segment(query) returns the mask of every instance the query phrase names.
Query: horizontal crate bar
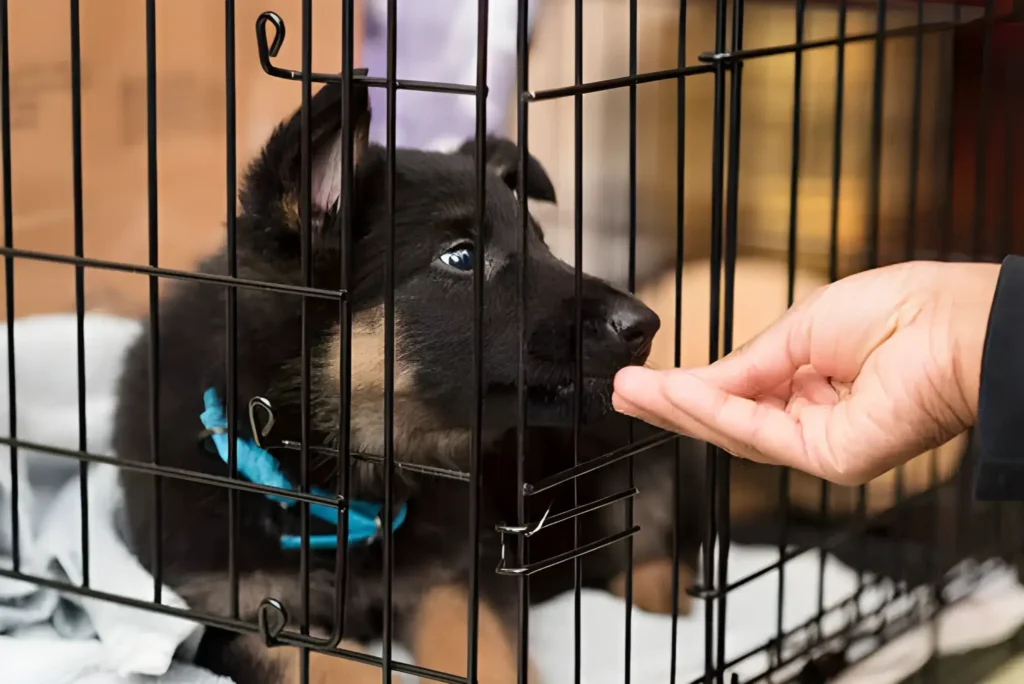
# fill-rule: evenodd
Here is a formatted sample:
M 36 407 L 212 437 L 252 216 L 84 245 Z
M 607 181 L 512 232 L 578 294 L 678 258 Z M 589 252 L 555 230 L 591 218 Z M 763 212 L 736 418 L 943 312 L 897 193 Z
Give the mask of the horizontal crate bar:
M 296 295 L 337 301 L 344 300 L 348 294 L 343 290 L 334 291 L 275 283 L 233 278 L 226 276 L 191 272 L 174 269 L 160 268 L 135 264 L 64 255 L 14 248 L 0 247 L 0 256 L 86 267 L 103 270 L 109 270 L 186 281 L 200 282 L 246 289 Z
M 864 658 L 877 653 L 881 647 L 923 622 L 932 620 L 933 616 L 922 617 L 919 613 L 913 613 L 911 619 L 901 618 L 903 622 L 900 628 L 873 633 L 871 637 L 880 640 L 879 647 L 871 650 Z M 849 622 L 841 628 L 820 639 L 818 646 L 843 638 L 850 632 L 870 620 L 878 617 L 891 606 L 891 602 L 884 602 L 873 611 L 862 614 L 859 620 Z M 736 657 L 722 665 L 724 671 L 767 649 L 775 647 L 775 638 Z M 797 653 L 771 666 L 759 676 L 762 678 L 768 677 L 799 659 L 808 655 L 810 648 L 803 648 Z M 816 615 L 784 633 L 783 639 L 789 638 L 801 631 L 806 630 L 823 619 L 822 615 Z M 845 610 L 859 598 L 856 592 L 827 610 L 824 615 L 828 615 Z M 871 589 L 893 580 L 880 576 L 864 582 L 863 589 Z M 944 610 L 970 597 L 972 592 L 964 592 L 962 596 L 957 597 L 943 606 Z M 702 684 L 703 678 L 698 678 L 689 684 Z M 849 663 L 854 664 L 860 660 Z
M 287 490 L 275 487 L 255 484 L 241 480 L 233 480 L 227 477 L 212 475 L 166 466 L 160 466 L 142 462 L 124 460 L 119 458 L 47 445 L 24 440 L 0 437 L 0 443 L 13 448 L 26 449 L 81 461 L 111 465 L 125 470 L 230 489 L 275 496 L 338 508 L 344 510 L 344 500 L 304 493 L 295 490 Z
M 638 495 L 639 491 L 636 487 L 578 506 L 572 509 L 547 518 L 542 527 L 546 528 L 581 516 L 601 509 L 616 503 L 633 498 Z
M 625 530 L 605 538 L 591 542 L 571 551 L 561 553 L 544 560 L 518 567 L 500 567 L 496 570 L 497 574 L 517 577 L 528 576 L 560 564 L 586 555 L 635 535 L 640 529 L 639 525 L 632 528 Z
M 810 546 L 800 547 L 782 554 L 779 560 L 727 585 L 724 590 L 720 590 L 716 593 L 726 593 L 738 589 L 771 572 L 778 569 L 784 564 L 804 554 L 814 550 L 829 551 L 849 540 L 865 532 L 869 526 L 880 522 L 884 522 L 901 512 L 901 508 L 894 507 L 873 516 L 868 516 L 823 539 L 821 543 Z M 936 496 L 940 492 L 950 485 L 946 484 L 934 489 L 926 490 L 903 500 L 903 505 L 907 506 L 912 503 L 925 501 Z M 695 594 L 700 595 L 699 589 Z
M 614 503 L 635 497 L 640 492 L 636 487 L 632 488 L 594 501 L 551 516 L 546 513 L 538 523 L 523 525 L 499 525 L 495 528 L 503 534 L 522 535 L 526 537 L 532 536 L 541 530 L 578 517 L 605 507 Z
M 241 633 L 258 634 L 258 628 L 253 624 L 240 620 L 227 619 L 188 609 L 183 609 L 117 595 L 29 574 L 0 569 L 0 576 L 27 582 L 61 592 L 100 600 L 183 619 L 206 626 Z M 285 645 L 305 647 L 326 654 L 374 666 L 381 667 L 381 658 L 359 652 L 334 647 L 325 649 L 321 643 L 313 639 L 291 632 L 282 632 L 278 640 Z M 394 671 L 452 684 L 467 684 L 467 679 L 410 664 L 392 661 L 392 667 Z
M 477 95 L 477 86 L 449 83 L 402 79 L 396 82 L 396 90 L 414 91 L 449 94 Z M 353 80 L 369 87 L 384 88 L 388 85 L 384 77 L 368 77 L 357 78 Z
M 954 30 L 959 24 L 952 22 L 935 22 L 890 29 L 880 33 L 876 31 L 857 34 L 849 34 L 842 38 L 834 38 L 806 41 L 801 44 L 791 44 L 748 49 L 719 54 L 707 51 L 698 56 L 701 61 L 711 63 L 720 61 L 733 62 L 743 61 L 763 57 L 793 54 L 810 50 L 862 42 L 876 41 L 880 35 L 886 38 L 911 37 L 916 35 L 919 31 L 923 34 Z
M 578 465 L 546 478 L 535 484 L 524 484 L 524 496 L 531 496 L 541 493 L 558 485 L 564 483 L 612 464 L 618 461 L 641 453 L 650 449 L 678 439 L 680 436 L 674 433 L 662 432 L 616 450 L 597 458 L 589 460 Z
M 581 94 L 588 94 L 636 85 L 674 79 L 684 76 L 712 73 L 714 66 L 699 64 L 639 74 L 632 76 L 619 77 L 575 85 L 526 93 L 522 96 L 525 101 L 540 101 L 556 99 Z

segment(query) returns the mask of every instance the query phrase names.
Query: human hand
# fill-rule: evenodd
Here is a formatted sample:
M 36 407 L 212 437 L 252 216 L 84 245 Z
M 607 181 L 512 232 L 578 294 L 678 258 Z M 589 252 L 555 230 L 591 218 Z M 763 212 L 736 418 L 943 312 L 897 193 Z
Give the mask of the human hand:
M 842 485 L 862 484 L 926 450 L 940 446 L 972 425 L 976 420 L 982 351 L 1000 265 L 911 262 L 860 273 L 819 289 L 754 339 L 712 365 L 694 369 L 655 370 L 629 367 L 618 372 L 612 401 L 617 410 L 660 427 L 714 443 L 733 454 L 756 461 L 793 467 Z

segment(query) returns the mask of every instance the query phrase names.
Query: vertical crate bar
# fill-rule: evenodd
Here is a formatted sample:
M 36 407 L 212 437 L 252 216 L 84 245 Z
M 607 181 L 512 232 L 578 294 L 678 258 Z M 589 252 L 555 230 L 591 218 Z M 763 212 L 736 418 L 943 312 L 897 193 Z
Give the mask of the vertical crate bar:
M 394 556 L 392 523 L 393 517 L 394 429 L 394 359 L 395 315 L 394 309 L 395 229 L 396 95 L 397 0 L 387 0 L 386 75 L 386 165 L 387 243 L 384 268 L 384 503 L 382 512 L 384 605 L 382 637 L 382 684 L 391 684 L 393 621 L 393 570 Z
M 228 274 L 232 278 L 237 277 L 236 208 L 236 167 L 237 159 L 236 114 L 235 27 L 235 0 L 225 0 L 225 76 L 226 192 L 225 212 L 227 239 Z M 226 413 L 228 425 L 228 459 L 229 479 L 237 478 L 237 289 L 230 285 L 226 290 Z M 232 488 L 228 490 L 228 568 L 231 618 L 239 618 L 239 575 L 237 566 L 239 509 L 237 492 Z
M 831 174 L 830 223 L 829 236 L 828 279 L 830 283 L 838 280 L 838 248 L 839 206 L 841 186 L 842 142 L 844 111 L 846 43 L 847 27 L 847 0 L 840 0 L 839 4 L 837 24 L 837 36 L 836 89 L 834 101 L 833 154 Z M 827 553 L 823 545 L 826 534 L 824 530 L 819 537 L 818 569 L 817 622 L 819 629 L 825 614 L 824 600 L 825 590 L 825 572 Z M 830 482 L 823 480 L 821 484 L 819 510 L 823 527 L 827 525 L 829 514 Z
M 738 210 L 743 58 L 731 60 L 731 84 L 729 120 L 726 199 L 724 285 L 723 354 L 730 354 L 733 346 L 733 322 L 738 233 Z M 729 512 L 730 504 L 730 454 L 720 450 L 718 456 L 720 461 L 717 500 L 719 539 L 718 586 L 721 591 L 717 601 L 717 682 L 725 684 L 726 643 L 729 553 L 731 529 Z M 744 0 L 733 0 L 731 49 L 734 53 L 743 50 Z
M 70 26 L 72 117 L 72 159 L 74 215 L 74 253 L 77 258 L 84 257 L 82 153 L 80 5 L 79 0 L 70 0 Z M 77 359 L 78 449 L 82 452 L 87 450 L 85 346 L 84 321 L 85 312 L 84 267 L 78 264 L 75 268 L 75 292 Z M 89 526 L 88 515 L 88 463 L 80 460 L 79 467 L 82 567 L 82 586 L 87 588 L 90 584 Z
M 681 365 L 682 341 L 682 273 L 684 257 L 684 200 L 686 121 L 686 76 L 676 78 L 677 88 L 677 119 L 676 132 L 677 136 L 676 227 L 676 246 L 674 320 L 674 339 L 673 363 L 677 368 Z M 681 461 L 683 457 L 681 440 L 675 440 L 674 446 L 673 481 L 673 538 L 672 543 L 673 567 L 678 568 L 680 564 L 679 523 L 682 513 L 682 502 Z M 675 572 L 672 578 L 672 608 L 670 674 L 670 684 L 676 684 L 678 662 L 677 648 L 678 642 L 678 607 L 680 590 L 679 573 Z M 679 6 L 677 68 L 683 68 L 686 64 L 687 0 L 681 0 Z
M 528 0 L 519 0 L 517 27 L 517 122 L 519 149 L 517 190 L 521 225 L 518 240 L 517 306 L 518 344 L 516 453 L 517 459 L 517 523 L 521 526 L 527 523 L 525 490 L 526 422 L 526 384 L 525 369 L 526 359 L 527 283 L 526 274 L 529 221 L 526 190 L 528 168 L 528 99 L 529 78 Z M 521 575 L 518 579 L 518 617 L 519 637 L 517 645 L 518 684 L 528 684 L 529 619 L 529 576 Z M 524 535 L 517 535 L 518 555 L 524 566 L 528 561 L 526 541 Z
M 794 304 L 797 257 L 799 180 L 800 167 L 803 54 L 806 0 L 796 0 L 795 15 L 795 33 L 793 107 L 790 176 L 788 248 L 787 255 L 787 309 Z M 780 530 L 778 547 L 780 559 L 784 558 L 789 539 L 790 485 L 790 468 L 784 467 L 779 470 L 779 510 Z M 778 655 L 781 660 L 782 637 L 784 630 L 784 593 L 786 563 L 779 564 L 777 590 L 776 645 L 779 650 Z
M 9 21 L 8 0 L 0 0 L 0 90 L 0 144 L 2 148 L 2 162 L 4 213 L 4 247 L 9 250 L 13 248 L 12 178 L 10 114 Z M 5 298 L 6 302 L 9 429 L 10 440 L 17 440 L 17 407 L 14 321 L 15 317 L 14 280 L 14 257 L 8 254 L 4 256 L 5 268 Z M 12 444 L 9 448 L 11 481 L 12 566 L 13 572 L 19 572 L 21 567 L 20 548 L 20 527 L 19 514 L 20 492 L 18 458 L 18 448 Z
M 977 120 L 976 141 L 974 160 L 975 167 L 973 216 L 972 221 L 972 259 L 979 259 L 985 250 L 985 231 L 987 227 L 986 213 L 987 207 L 987 168 L 990 119 L 992 108 L 991 86 L 992 82 L 991 55 L 992 50 L 993 0 L 986 0 L 984 7 L 984 27 L 981 64 L 981 96 Z
M 637 0 L 629 0 L 629 73 L 630 79 L 628 120 L 629 150 L 628 188 L 629 196 L 628 257 L 628 290 L 633 295 L 636 290 L 637 211 L 637 134 L 636 123 L 637 111 L 638 31 L 638 16 Z M 626 538 L 625 548 L 627 567 L 625 579 L 624 650 L 624 684 L 630 684 L 631 678 L 634 542 L 632 535 Z M 632 529 L 634 525 L 634 496 L 627 500 L 625 529 Z M 634 457 L 628 458 L 628 486 L 631 490 L 635 485 L 635 472 Z M 634 440 L 634 420 L 628 419 L 628 443 L 632 444 Z
M 869 186 L 867 268 L 872 269 L 879 266 L 880 207 L 882 139 L 885 50 L 885 39 L 887 0 L 879 0 L 877 12 L 877 21 L 875 41 L 872 99 Z M 865 583 L 863 568 L 857 568 L 857 584 L 854 613 L 858 623 L 862 616 L 861 600 Z M 862 526 L 866 517 L 867 485 L 860 485 L 858 490 L 857 525 Z M 866 533 L 862 531 L 857 534 L 859 542 L 859 556 L 864 557 L 864 540 Z
M 947 131 L 940 132 L 946 147 L 945 187 L 937 183 L 940 194 L 934 201 L 941 209 L 939 213 L 939 233 L 938 259 L 945 261 L 950 259 L 953 241 L 953 206 L 956 145 L 956 134 L 955 107 L 951 106 Z M 930 652 L 928 661 L 923 669 L 923 675 L 927 681 L 938 681 L 938 621 L 942 612 L 941 589 L 934 585 L 932 589 L 932 600 L 936 607 L 931 616 L 929 635 Z M 928 545 L 926 578 L 937 585 L 941 579 L 938 558 L 938 546 L 945 530 L 941 530 L 937 522 L 933 526 L 932 542 Z M 955 34 L 958 28 L 954 28 L 948 68 L 949 80 L 948 91 L 944 93 L 950 102 L 955 91 Z M 935 491 L 940 484 L 939 475 L 938 454 L 933 451 L 929 456 L 929 489 Z M 953 0 L 952 17 L 953 24 L 959 24 L 961 12 L 959 0 Z
M 312 182 L 311 119 L 312 31 L 312 0 L 302 0 L 301 60 L 300 159 L 300 211 L 301 247 L 300 254 L 302 282 L 305 287 L 312 287 Z M 309 299 L 302 295 L 300 314 L 301 357 L 300 362 L 301 386 L 301 412 L 300 491 L 307 494 L 310 490 L 309 453 L 311 422 L 310 395 L 311 391 L 310 348 L 313 342 L 309 324 Z M 302 501 L 300 505 L 300 556 L 299 560 L 300 588 L 300 630 L 303 635 L 310 633 L 310 520 L 308 502 Z M 309 649 L 303 646 L 300 650 L 299 671 L 301 684 L 309 684 L 311 679 L 309 667 Z
M 574 320 L 574 333 L 573 464 L 578 465 L 580 461 L 579 441 L 581 429 L 583 393 L 583 357 L 582 342 L 583 338 L 582 295 L 583 227 L 583 94 L 577 91 L 574 95 Z M 580 684 L 582 673 L 582 634 L 581 630 L 582 614 L 582 602 L 581 585 L 582 561 L 578 556 L 572 560 L 574 584 L 574 683 Z M 574 0 L 574 84 L 578 89 L 583 83 L 583 0 Z M 579 548 L 580 527 L 579 517 L 573 520 L 573 548 Z M 578 481 L 574 478 L 572 482 L 572 508 L 578 506 Z
M 478 668 L 478 652 L 480 544 L 480 462 L 482 447 L 483 405 L 483 330 L 484 280 L 486 259 L 484 234 L 486 215 L 486 176 L 487 90 L 489 0 L 478 0 L 475 111 L 475 223 L 473 289 L 473 375 L 474 401 L 473 405 L 469 483 L 469 529 L 471 553 L 467 625 L 467 682 L 476 682 Z
M 916 0 L 916 28 L 914 36 L 914 60 L 911 111 L 912 121 L 911 143 L 908 176 L 907 224 L 904 247 L 904 259 L 908 261 L 914 258 L 916 244 L 920 142 L 920 129 L 923 69 L 923 34 L 922 29 L 924 13 L 923 0 Z M 904 499 L 904 468 L 901 464 L 895 471 L 895 508 L 900 509 Z M 906 558 L 905 547 L 901 547 L 897 564 L 898 593 L 902 595 L 906 580 Z
M 723 188 L 726 82 L 727 62 L 719 56 L 726 54 L 726 39 L 728 0 L 716 0 L 715 35 L 713 129 L 711 171 L 711 231 L 709 325 L 709 364 L 718 359 L 720 342 L 721 280 L 723 241 Z M 717 536 L 716 496 L 719 487 L 718 482 L 719 449 L 710 443 L 706 447 L 706 464 L 708 476 L 705 507 L 707 514 L 707 524 L 703 554 L 703 588 L 706 593 L 704 643 L 705 667 L 704 672 L 705 680 L 710 682 L 716 673 L 714 639 L 715 548 Z
M 342 93 L 340 109 L 341 125 L 341 170 L 342 190 L 339 203 L 341 255 L 339 288 L 344 292 L 349 292 L 351 280 L 354 166 L 353 126 L 351 104 L 353 85 L 354 53 L 354 0 L 342 0 Z M 342 502 L 347 506 L 350 492 L 351 386 L 351 336 L 352 312 L 348 297 L 341 297 L 339 302 L 340 374 L 339 401 L 341 409 L 339 418 L 340 430 L 338 446 L 340 462 L 338 469 L 336 486 Z M 335 563 L 335 634 L 340 642 L 345 626 L 349 569 L 346 541 L 348 537 L 349 519 L 346 509 L 339 517 L 339 527 Z
M 159 265 L 159 256 L 157 160 L 156 5 L 155 0 L 146 0 L 146 53 L 148 196 L 148 236 L 149 266 L 156 269 Z M 159 278 L 151 275 L 149 279 L 149 314 L 150 334 L 149 343 L 150 403 L 150 447 L 152 464 L 158 466 L 160 462 L 159 446 L 160 422 L 159 309 Z M 152 560 L 154 583 L 154 603 L 161 604 L 162 592 L 162 479 L 154 474 L 154 522 Z

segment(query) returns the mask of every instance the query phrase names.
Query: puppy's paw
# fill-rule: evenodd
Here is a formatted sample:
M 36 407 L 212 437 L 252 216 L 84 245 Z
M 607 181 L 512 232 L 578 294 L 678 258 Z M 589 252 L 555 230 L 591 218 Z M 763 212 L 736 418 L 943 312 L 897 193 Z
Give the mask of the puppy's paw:
M 673 576 L 673 562 L 669 559 L 658 559 L 635 564 L 633 570 L 633 602 L 635 606 L 647 612 L 659 614 L 672 614 L 673 610 L 672 592 Z M 679 578 L 678 615 L 690 614 L 692 607 L 691 597 L 685 591 L 694 585 L 694 573 L 687 565 L 679 565 L 676 569 Z M 619 597 L 625 598 L 626 590 L 626 574 L 624 571 L 609 583 L 609 591 Z

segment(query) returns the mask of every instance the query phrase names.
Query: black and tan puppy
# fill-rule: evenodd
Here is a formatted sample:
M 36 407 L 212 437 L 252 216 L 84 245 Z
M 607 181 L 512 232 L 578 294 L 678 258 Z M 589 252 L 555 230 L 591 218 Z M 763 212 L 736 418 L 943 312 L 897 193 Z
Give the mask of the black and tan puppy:
M 516 521 L 516 384 L 521 350 L 517 324 L 520 215 L 515 193 L 518 150 L 510 141 L 490 140 L 484 230 L 486 259 L 474 254 L 476 180 L 472 144 L 456 155 L 406 150 L 396 152 L 394 437 L 396 460 L 468 471 L 474 398 L 471 368 L 474 269 L 484 268 L 484 450 L 482 457 L 481 531 L 480 682 L 514 682 L 516 579 L 496 575 L 500 549 L 494 525 Z M 312 286 L 337 291 L 344 259 L 351 266 L 351 444 L 353 451 L 382 454 L 384 403 L 384 276 L 388 223 L 385 151 L 368 143 L 369 110 L 366 89 L 354 89 L 353 253 L 341 251 L 338 210 L 341 187 L 340 87 L 328 84 L 311 101 Z M 154 441 L 150 428 L 150 329 L 130 351 L 120 389 L 115 448 L 122 459 L 149 462 L 153 440 L 162 466 L 226 476 L 223 454 L 211 446 L 218 431 L 200 420 L 211 392 L 222 399 L 227 392 L 225 288 L 216 284 L 180 282 L 161 305 L 159 315 L 159 429 Z M 394 635 L 410 646 L 419 665 L 459 675 L 466 667 L 466 587 L 470 564 L 468 488 L 464 482 L 396 471 L 394 495 L 401 521 L 394 534 Z M 528 310 L 525 369 L 528 399 L 527 479 L 533 482 L 573 464 L 574 271 L 550 253 L 539 227 L 531 222 L 526 263 Z M 245 177 L 237 223 L 238 275 L 245 279 L 301 286 L 300 183 L 300 121 L 298 113 L 276 131 Z M 295 294 L 241 289 L 237 293 L 237 377 L 240 439 L 254 439 L 244 409 L 253 396 L 269 400 L 276 418 L 269 441 L 301 439 L 301 303 Z M 223 488 L 167 477 L 162 480 L 161 577 L 199 611 L 228 616 L 228 494 Z M 644 363 L 660 320 L 638 300 L 596 279 L 584 276 L 582 341 L 585 373 L 581 417 L 602 429 L 584 434 L 579 458 L 591 458 L 620 445 L 620 426 L 607 423 L 613 374 L 624 365 Z M 236 565 L 240 578 L 240 616 L 251 623 L 262 598 L 276 597 L 294 619 L 300 614 L 299 551 L 285 541 L 299 533 L 299 512 L 259 493 L 238 493 Z M 339 303 L 311 298 L 307 306 L 311 372 L 310 478 L 314 487 L 335 492 L 341 411 L 342 366 Z M 209 630 L 199 651 L 199 663 L 245 684 L 297 681 L 295 648 L 266 648 L 255 638 Z M 347 647 L 380 636 L 384 584 L 381 545 L 372 538 L 345 546 L 350 576 L 343 633 Z M 665 564 L 672 546 L 672 494 L 662 486 L 659 499 L 638 506 L 640 522 L 649 521 L 637 544 L 639 568 L 637 594 L 663 610 L 673 571 Z M 151 476 L 125 471 L 126 535 L 139 558 L 153 571 L 155 506 Z M 315 548 L 311 555 L 309 604 L 312 634 L 329 634 L 335 627 L 335 550 Z M 379 681 L 376 669 L 332 656 L 312 656 L 311 682 Z M 382 467 L 374 462 L 353 461 L 350 499 L 379 506 L 384 499 Z M 584 560 L 587 584 L 621 586 L 625 560 L 621 544 Z M 572 522 L 542 531 L 530 546 L 535 560 L 572 548 Z M 623 464 L 581 483 L 580 503 L 626 488 Z M 572 585 L 571 564 L 563 564 L 532 578 L 533 599 L 545 598 Z M 608 509 L 581 519 L 583 541 L 606 536 L 623 526 L 617 515 Z M 531 519 L 572 506 L 571 489 L 561 487 L 531 501 Z M 543 169 L 531 159 L 527 189 L 529 197 L 553 202 L 555 193 Z M 279 449 L 272 454 L 289 484 L 300 482 L 299 452 Z M 204 273 L 227 274 L 227 255 L 223 252 L 202 264 Z M 329 539 L 339 528 L 314 516 L 310 533 Z M 641 469 L 640 481 L 665 482 L 664 471 Z M 647 461 L 671 465 L 670 451 Z

